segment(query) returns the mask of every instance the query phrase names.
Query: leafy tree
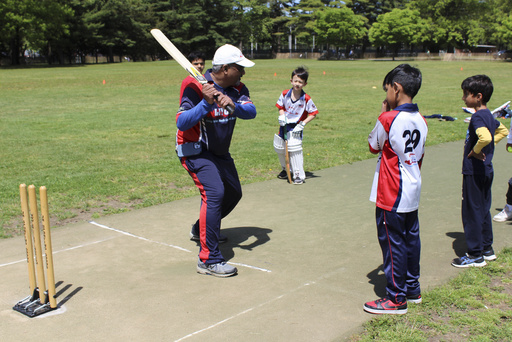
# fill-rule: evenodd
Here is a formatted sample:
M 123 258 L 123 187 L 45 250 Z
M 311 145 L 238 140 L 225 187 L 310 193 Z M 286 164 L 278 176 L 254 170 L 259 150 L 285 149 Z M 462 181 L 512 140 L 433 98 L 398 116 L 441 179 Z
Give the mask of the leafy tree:
M 215 0 L 211 1 L 203 0 L 172 0 L 168 1 L 152 1 L 153 10 L 157 15 L 157 20 L 156 27 L 160 28 L 173 42 L 181 51 L 188 51 L 199 50 L 212 57 L 217 47 L 226 43 L 236 44 L 242 40 L 242 26 L 240 18 L 240 14 L 243 9 L 231 0 Z
M 370 29 L 369 34 L 369 39 L 371 43 L 380 46 L 389 46 L 393 51 L 393 60 L 397 54 L 399 49 L 404 45 L 413 45 L 421 42 L 423 32 L 425 27 L 425 23 L 420 17 L 419 12 L 407 9 L 395 9 L 390 12 L 380 15 Z
M 290 15 L 291 17 L 287 25 L 292 28 L 291 32 L 300 42 L 311 44 L 312 42 L 312 34 L 317 32 L 315 30 L 315 14 L 327 7 L 331 5 L 336 6 L 340 5 L 338 1 L 333 2 L 329 0 L 302 0 L 294 4 L 294 6 L 290 8 Z
M 20 64 L 20 57 L 23 51 L 22 47 L 24 43 L 24 36 L 23 32 L 27 32 L 27 30 L 31 29 L 33 18 L 28 15 L 30 5 L 30 1 L 14 0 L 4 0 L 0 2 L 0 22 L 2 23 L 0 26 L 0 40 L 1 38 L 5 50 L 11 54 L 11 63 L 16 65 Z
M 243 14 L 240 21 L 241 25 L 242 36 L 241 37 L 243 41 L 262 44 L 271 44 L 272 38 L 272 21 L 270 17 L 270 8 L 267 6 L 268 2 L 263 0 L 241 0 L 239 3 L 243 10 Z
M 348 48 L 352 45 L 356 44 L 361 41 L 363 37 L 367 34 L 367 30 L 365 26 L 366 20 L 364 17 L 354 14 L 352 10 L 344 6 L 340 8 L 327 8 L 317 13 L 315 27 L 315 31 L 317 32 L 320 42 L 337 47 L 344 46 Z
M 346 3 L 347 7 L 351 8 L 354 13 L 358 15 L 361 15 L 367 19 L 366 24 L 366 28 L 369 30 L 373 23 L 377 21 L 377 17 L 382 14 L 388 13 L 395 8 L 404 8 L 405 4 L 409 2 L 409 0 L 347 0 Z M 363 53 L 370 44 L 369 40 L 367 35 L 363 37 L 361 42 Z
M 288 11 L 292 4 L 284 0 L 272 0 L 268 2 L 268 6 L 270 9 L 270 16 L 272 23 L 272 52 L 275 56 L 275 54 L 280 51 L 283 37 L 289 32 L 289 25 L 288 23 L 291 18 Z
M 68 47 L 65 39 L 70 33 L 69 29 L 74 13 L 66 0 L 44 0 L 37 2 L 37 7 L 33 8 L 34 12 L 34 22 L 37 29 L 35 32 L 31 32 L 28 38 L 30 41 L 30 47 L 41 52 L 47 56 L 48 63 L 51 64 L 56 61 L 62 65 L 64 62 L 64 50 Z
M 3 0 L 0 4 L 0 19 L 2 23 L 0 27 L 0 35 L 4 46 L 8 46 L 12 64 L 17 65 L 21 64 L 21 57 L 27 48 L 40 49 L 51 49 L 51 43 L 57 41 L 68 32 L 68 18 L 72 15 L 72 11 L 65 1 L 57 0 Z
M 410 3 L 409 7 L 420 12 L 423 18 L 430 18 L 432 23 L 438 28 L 435 36 L 438 41 L 440 46 L 446 49 L 450 47 L 468 48 L 480 43 L 484 43 L 492 33 L 488 30 L 491 27 L 487 13 L 489 13 L 489 2 L 478 0 L 415 0 Z
M 404 8 L 409 1 L 407 0 L 347 0 L 346 3 L 347 7 L 351 8 L 354 13 L 357 14 L 363 15 L 367 20 L 369 27 L 375 22 L 376 22 L 379 15 L 387 13 L 396 8 Z
M 497 45 L 501 47 L 512 47 L 512 1 L 508 0 L 488 0 L 489 14 L 489 25 L 490 27 L 489 42 Z

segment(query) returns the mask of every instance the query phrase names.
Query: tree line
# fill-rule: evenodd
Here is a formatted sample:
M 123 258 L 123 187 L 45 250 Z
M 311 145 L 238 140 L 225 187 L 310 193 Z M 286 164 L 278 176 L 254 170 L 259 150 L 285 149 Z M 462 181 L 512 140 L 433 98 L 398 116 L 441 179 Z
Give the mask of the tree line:
M 290 49 L 320 49 L 344 53 L 356 48 L 363 52 L 369 48 L 397 53 L 401 49 L 432 51 L 456 49 L 470 49 L 479 44 L 492 44 L 504 49 L 512 43 L 512 0 L 350 0 L 342 1 L 320 0 L 115 0 L 1 0 L 0 5 L 0 57 L 9 58 L 12 65 L 22 64 L 25 51 L 38 51 L 50 64 L 79 59 L 82 63 L 86 55 L 94 56 L 103 55 L 112 63 L 115 56 L 126 56 L 135 61 L 158 57 L 163 51 L 149 33 L 151 28 L 160 28 L 183 51 L 201 50 L 210 58 L 218 45 L 226 43 L 236 45 L 246 52 L 268 51 L 269 56 Z

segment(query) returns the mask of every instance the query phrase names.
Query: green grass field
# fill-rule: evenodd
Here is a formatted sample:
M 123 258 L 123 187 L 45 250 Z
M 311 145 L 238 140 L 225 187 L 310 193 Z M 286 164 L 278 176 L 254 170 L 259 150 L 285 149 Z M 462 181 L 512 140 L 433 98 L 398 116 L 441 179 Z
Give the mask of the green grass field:
M 423 303 L 409 305 L 407 314 L 403 316 L 391 315 L 377 316 L 363 326 L 364 330 L 361 334 L 352 336 L 349 341 L 369 342 L 373 341 L 386 342 L 416 342 L 449 341 L 510 341 L 512 334 L 512 280 L 512 248 L 505 248 L 498 255 L 498 260 L 489 263 L 485 268 L 471 268 L 462 272 L 446 284 L 423 293 Z
M 173 61 L 68 67 L 12 68 L 0 69 L 0 203 L 0 238 L 20 235 L 22 227 L 18 185 L 22 183 L 48 186 L 52 226 L 162 203 L 198 194 L 193 183 L 179 163 L 174 151 L 175 120 L 180 84 L 186 73 Z M 248 69 L 244 78 L 258 111 L 257 119 L 248 121 L 238 121 L 231 149 L 243 184 L 271 179 L 278 173 L 279 164 L 272 145 L 273 135 L 278 129 L 276 102 L 280 92 L 289 86 L 290 73 L 294 67 L 304 64 L 310 69 L 309 83 L 305 89 L 312 97 L 320 111 L 318 118 L 306 127 L 304 142 L 306 172 L 372 158 L 367 149 L 367 135 L 374 126 L 383 99 L 382 80 L 386 73 L 401 62 L 393 61 L 256 60 L 256 67 Z M 464 139 L 467 125 L 462 121 L 467 115 L 462 110 L 460 83 L 464 78 L 475 74 L 484 73 L 492 78 L 496 89 L 488 107 L 493 108 L 511 99 L 511 64 L 501 62 L 441 61 L 410 61 L 423 72 L 423 86 L 415 100 L 423 115 L 442 114 L 458 118 L 456 122 L 429 121 L 429 145 Z

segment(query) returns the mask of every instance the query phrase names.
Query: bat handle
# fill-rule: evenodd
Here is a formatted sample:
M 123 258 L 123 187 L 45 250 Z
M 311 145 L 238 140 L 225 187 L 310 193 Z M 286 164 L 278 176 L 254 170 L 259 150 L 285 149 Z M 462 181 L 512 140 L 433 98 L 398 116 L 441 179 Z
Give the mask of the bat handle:
M 234 112 L 235 108 L 233 106 L 229 105 L 224 108 L 230 113 L 228 114 L 232 114 Z
M 229 114 L 232 114 L 234 112 L 235 108 L 233 106 L 229 105 L 224 108 L 227 110 Z M 218 100 L 218 95 L 215 95 L 214 98 L 216 100 Z

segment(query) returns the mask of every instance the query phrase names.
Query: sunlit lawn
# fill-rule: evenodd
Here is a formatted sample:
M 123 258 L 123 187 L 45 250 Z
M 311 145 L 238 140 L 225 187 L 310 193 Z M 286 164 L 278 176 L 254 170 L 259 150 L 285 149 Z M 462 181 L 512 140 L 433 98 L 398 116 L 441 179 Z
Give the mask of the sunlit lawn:
M 175 115 L 178 108 L 179 85 L 186 74 L 174 61 L 129 63 L 72 67 L 0 69 L 0 237 L 16 236 L 21 230 L 21 223 L 18 185 L 22 183 L 48 186 L 53 225 L 69 221 L 163 203 L 196 194 L 192 181 L 180 165 L 174 151 Z M 312 97 L 320 112 L 317 119 L 306 127 L 304 142 L 306 171 L 312 171 L 372 157 L 367 151 L 367 135 L 374 125 L 383 99 L 382 80 L 386 73 L 401 62 L 385 61 L 256 60 L 256 67 L 248 68 L 244 78 L 258 111 L 257 119 L 247 121 L 239 120 L 231 148 L 243 184 L 275 178 L 279 165 L 272 144 L 274 134 L 278 129 L 276 102 L 280 92 L 288 87 L 292 69 L 303 64 L 310 68 L 310 79 L 305 89 Z M 423 71 L 423 86 L 415 100 L 424 115 L 441 114 L 458 118 L 453 122 L 429 120 L 429 145 L 463 139 L 468 125 L 462 121 L 467 115 L 462 110 L 460 83 L 466 77 L 484 72 L 494 81 L 495 91 L 489 106 L 493 108 L 511 99 L 512 64 L 502 62 L 410 61 Z

